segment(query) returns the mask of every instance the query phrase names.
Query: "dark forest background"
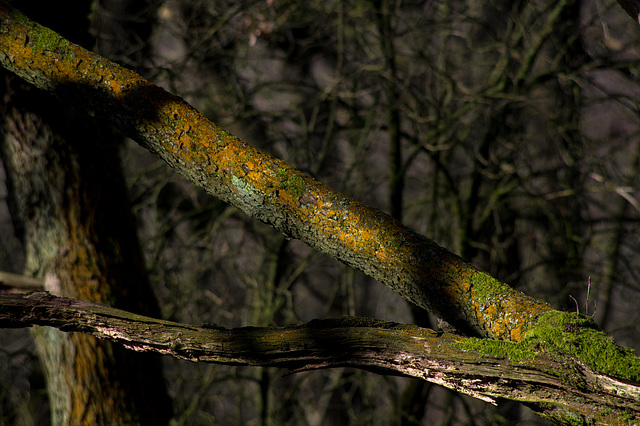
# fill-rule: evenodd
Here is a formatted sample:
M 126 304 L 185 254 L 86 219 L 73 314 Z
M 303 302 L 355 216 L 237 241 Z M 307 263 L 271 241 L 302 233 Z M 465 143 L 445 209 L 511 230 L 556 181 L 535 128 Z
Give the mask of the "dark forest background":
M 620 344 L 638 350 L 640 315 L 640 29 L 614 1 L 457 1 L 325 0 L 321 1 L 107 0 L 69 2 L 63 14 L 48 2 L 24 1 L 14 5 L 31 17 L 105 57 L 136 70 L 151 81 L 180 96 L 218 124 L 257 147 L 284 160 L 330 186 L 381 209 L 519 290 L 559 308 L 590 314 Z M 224 327 L 281 325 L 343 315 L 359 315 L 438 328 L 435 320 L 377 282 L 281 234 L 200 191 L 134 142 L 122 139 L 120 153 L 148 273 L 164 319 L 194 324 L 215 323 Z M 165 358 L 165 377 L 175 408 L 174 424 L 295 425 L 387 425 L 391 424 L 484 425 L 546 424 L 519 405 L 507 402 L 495 407 L 427 383 L 348 369 L 336 369 L 283 376 L 283 370 L 194 364 Z M 0 342 L 0 424 L 46 424 L 49 420 L 44 378 L 28 330 L 1 330 Z M 24 246 L 12 223 L 3 171 L 0 167 L 0 270 L 22 274 L 25 267 Z

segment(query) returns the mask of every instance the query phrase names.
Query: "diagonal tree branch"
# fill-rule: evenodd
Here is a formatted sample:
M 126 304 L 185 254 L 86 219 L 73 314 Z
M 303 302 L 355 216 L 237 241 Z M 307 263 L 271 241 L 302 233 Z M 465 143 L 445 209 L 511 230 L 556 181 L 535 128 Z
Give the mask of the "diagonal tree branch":
M 289 237 L 297 239 L 373 277 L 413 303 L 430 311 L 466 333 L 514 341 L 522 339 L 526 330 L 533 325 L 540 313 L 550 310 L 549 306 L 512 289 L 380 211 L 330 189 L 279 160 L 261 152 L 215 125 L 178 97 L 168 93 L 132 72 L 65 40 L 51 30 L 31 21 L 19 12 L 5 5 L 0 7 L 0 64 L 36 86 L 52 92 L 70 104 L 113 121 L 122 132 L 158 155 L 187 178 L 210 193 L 239 208 L 252 217 L 273 226 Z
M 136 351 L 152 351 L 191 361 L 236 365 L 272 366 L 286 368 L 293 372 L 334 367 L 354 367 L 389 374 L 417 377 L 495 404 L 498 397 L 523 402 L 545 417 L 556 420 L 571 412 L 603 422 L 612 421 L 612 412 L 625 410 L 628 416 L 624 420 L 616 414 L 616 422 L 640 418 L 640 384 L 616 380 L 595 371 L 583 364 L 553 353 L 535 352 L 538 343 L 535 339 L 519 343 L 501 342 L 498 350 L 481 345 L 482 340 L 440 333 L 410 325 L 356 317 L 312 321 L 301 325 L 272 328 L 247 327 L 227 329 L 207 324 L 196 326 L 155 319 L 113 308 L 105 305 L 52 296 L 45 291 L 23 295 L 0 295 L 0 327 L 25 327 L 40 325 L 55 327 L 67 332 L 78 331 L 116 342 Z
M 640 24 L 640 1 L 636 0 L 618 0 L 619 5 L 622 7 L 633 20 Z

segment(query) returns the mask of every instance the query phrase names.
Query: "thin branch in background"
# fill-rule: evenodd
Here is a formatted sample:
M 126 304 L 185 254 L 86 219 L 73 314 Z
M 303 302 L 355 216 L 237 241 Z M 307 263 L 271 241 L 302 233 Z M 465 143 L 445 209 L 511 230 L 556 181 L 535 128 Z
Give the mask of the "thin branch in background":
M 0 271 L 0 291 L 38 291 L 44 289 L 44 281 L 42 280 L 33 278 L 18 274 Z

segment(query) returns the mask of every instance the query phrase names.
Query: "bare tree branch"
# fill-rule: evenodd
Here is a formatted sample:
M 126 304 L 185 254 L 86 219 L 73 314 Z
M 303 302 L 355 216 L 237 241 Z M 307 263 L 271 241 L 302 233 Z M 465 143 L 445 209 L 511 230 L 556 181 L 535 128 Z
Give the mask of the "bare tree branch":
M 228 329 L 206 324 L 195 326 L 150 318 L 99 304 L 52 296 L 45 291 L 22 295 L 0 295 L 0 327 L 28 327 L 34 325 L 52 326 L 67 332 L 78 331 L 119 343 L 135 351 L 152 351 L 191 361 L 236 365 L 270 366 L 286 368 L 293 372 L 333 367 L 354 367 L 389 374 L 417 377 L 495 404 L 498 397 L 524 402 L 545 417 L 555 419 L 572 412 L 602 422 L 612 421 L 612 412 L 626 411 L 629 420 L 640 420 L 640 384 L 613 379 L 565 356 L 533 349 L 538 345 L 535 341 L 520 343 L 497 342 L 495 347 L 479 345 L 482 340 L 441 333 L 411 325 L 354 317 L 312 321 L 302 325 L 275 328 L 247 327 Z
M 0 288 L 8 288 L 14 290 L 22 289 L 23 291 L 36 290 L 42 290 L 44 285 L 43 280 L 38 279 L 29 277 L 23 275 L 0 271 Z

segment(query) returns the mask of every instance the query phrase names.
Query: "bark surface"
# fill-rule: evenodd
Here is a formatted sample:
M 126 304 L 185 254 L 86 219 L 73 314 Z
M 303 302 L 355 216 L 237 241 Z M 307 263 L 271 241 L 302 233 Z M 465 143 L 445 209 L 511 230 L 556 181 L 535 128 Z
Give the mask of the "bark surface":
M 305 324 L 287 327 L 248 327 L 228 329 L 209 324 L 197 326 L 154 319 L 103 305 L 56 297 L 46 292 L 37 292 L 24 295 L 0 295 L 0 327 L 27 327 L 33 325 L 45 325 L 69 332 L 78 331 L 119 343 L 133 350 L 157 352 L 185 360 L 225 364 L 282 367 L 294 372 L 323 368 L 347 366 L 423 379 L 495 404 L 499 397 L 524 403 L 546 418 L 564 423 L 570 414 L 584 421 L 606 424 L 633 424 L 640 421 L 640 384 L 610 378 L 565 355 L 533 349 L 540 344 L 535 339 L 522 343 L 501 342 L 502 353 L 489 346 L 478 345 L 479 339 L 462 337 L 409 325 L 356 317 L 312 321 Z
M 1 74 L 0 89 L 3 98 L 0 149 L 8 183 L 13 222 L 24 243 L 26 258 L 25 273 L 44 280 L 44 286 L 55 294 L 108 304 L 157 316 L 159 311 L 148 283 L 122 176 L 119 167 L 118 148 L 109 127 L 74 112 L 60 106 L 59 101 L 6 73 Z M 119 346 L 87 335 L 62 333 L 54 329 L 37 327 L 33 331 L 46 376 L 53 424 L 165 424 L 173 413 L 166 390 L 158 355 L 130 353 Z
M 156 154 L 194 183 L 253 217 L 375 278 L 415 304 L 431 311 L 467 334 L 502 340 L 466 340 L 468 351 L 503 354 L 498 359 L 527 359 L 517 342 L 528 345 L 533 341 L 539 347 L 531 362 L 543 362 L 545 356 L 563 367 L 546 372 L 557 378 L 552 381 L 543 399 L 536 386 L 525 387 L 526 380 L 511 388 L 514 399 L 518 398 L 515 388 L 528 395 L 516 400 L 533 403 L 542 414 L 561 421 L 594 419 L 591 407 L 587 410 L 554 398 L 553 389 L 564 389 L 583 402 L 591 397 L 615 400 L 614 415 L 627 421 L 635 417 L 638 405 L 637 384 L 640 380 L 640 362 L 632 351 L 619 348 L 588 319 L 554 311 L 547 305 L 509 287 L 383 213 L 328 188 L 277 159 L 256 150 L 211 122 L 183 101 L 146 81 L 139 76 L 65 40 L 50 30 L 30 21 L 22 14 L 5 6 L 0 8 L 0 64 L 36 86 L 49 91 L 72 105 L 83 105 L 94 114 L 112 121 L 123 132 Z M 276 362 L 269 354 L 274 350 L 291 348 L 291 342 L 279 341 L 273 346 L 263 346 L 264 335 L 252 334 L 246 328 L 242 340 L 248 348 L 264 350 L 264 357 L 230 359 L 222 357 L 216 361 L 230 363 L 293 362 L 295 368 L 345 365 L 347 358 L 302 362 L 288 355 Z M 515 363 L 502 363 L 496 377 L 487 388 L 509 384 Z M 415 368 L 414 375 L 428 379 L 430 369 L 428 361 L 410 361 L 403 375 Z M 198 347 L 183 353 L 182 338 L 173 340 L 185 358 L 202 359 Z M 456 382 L 458 387 L 481 398 L 505 393 L 480 392 L 473 383 L 465 387 Z M 616 400 L 612 389 L 626 383 L 629 387 L 621 392 L 630 398 L 627 402 Z M 295 332 L 298 347 L 313 343 L 315 338 Z M 361 361 L 365 367 L 388 368 L 386 364 Z M 393 351 L 393 360 L 404 360 L 401 354 Z M 308 325 L 283 331 L 308 330 Z M 579 376 L 572 376 L 566 371 L 580 371 Z M 224 341 L 227 330 L 216 336 Z M 596 421 L 610 421 L 610 416 Z

